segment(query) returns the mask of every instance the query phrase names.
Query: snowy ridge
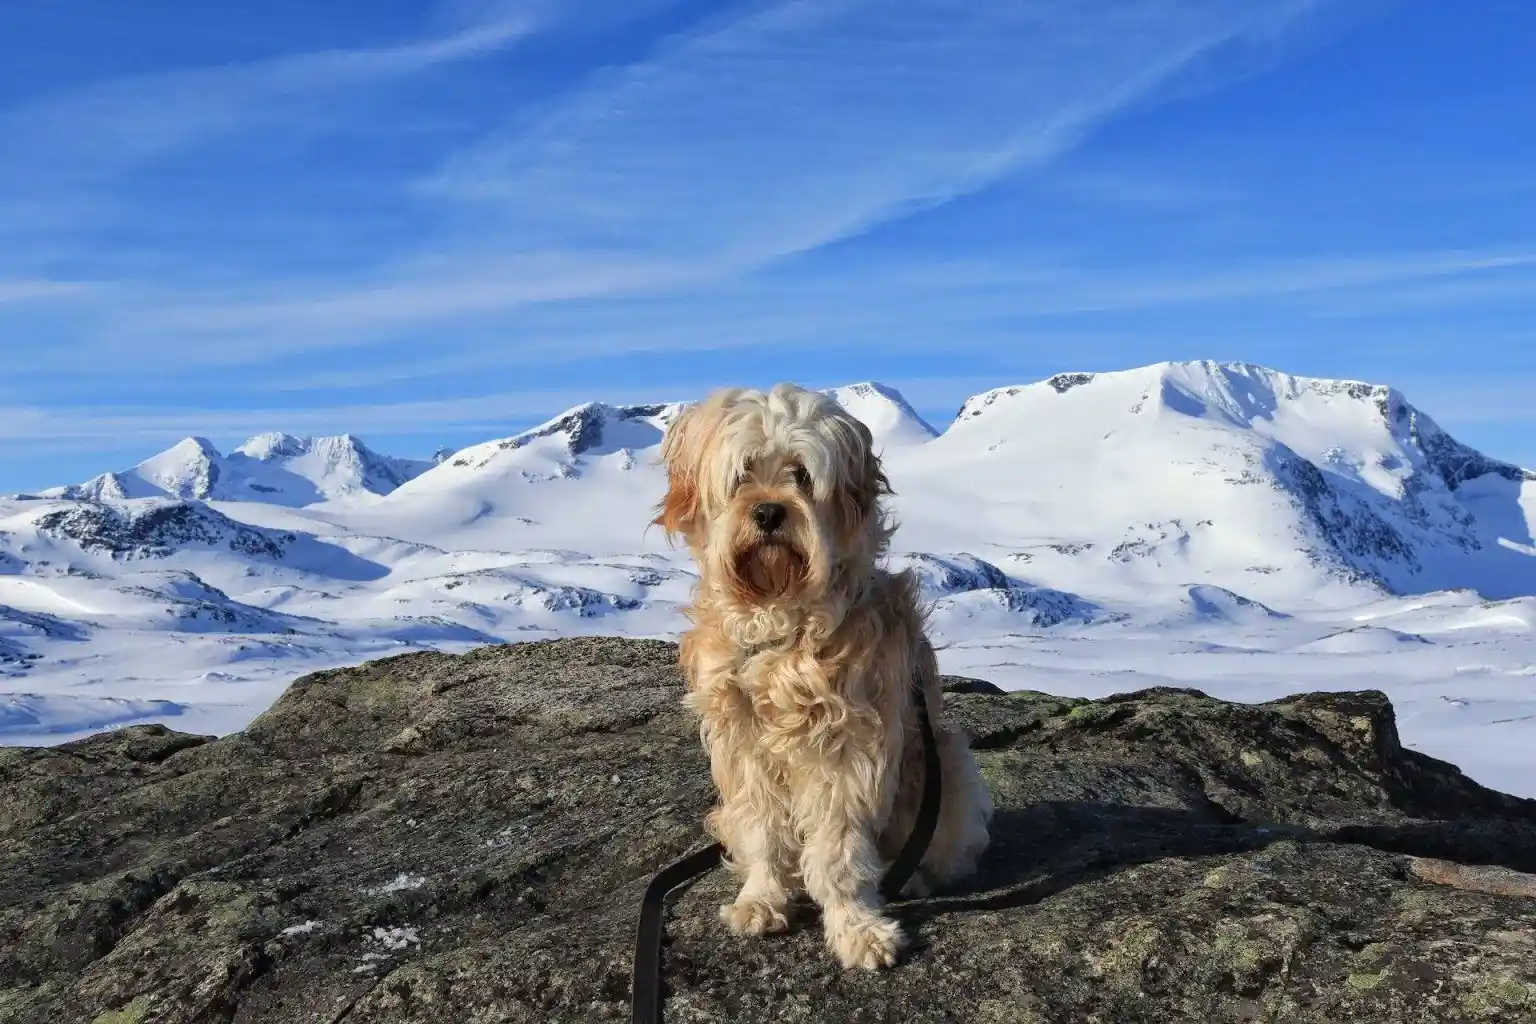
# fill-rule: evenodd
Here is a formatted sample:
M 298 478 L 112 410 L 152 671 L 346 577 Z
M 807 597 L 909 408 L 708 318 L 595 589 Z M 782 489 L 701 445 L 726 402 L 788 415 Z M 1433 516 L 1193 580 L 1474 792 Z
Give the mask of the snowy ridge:
M 636 450 L 657 447 L 668 424 L 684 407 L 681 403 L 619 407 L 587 402 L 525 432 L 464 449 L 443 460 L 431 472 L 435 474 L 416 487 L 416 491 L 430 490 L 450 480 L 498 465 L 498 472 L 509 466 L 526 473 L 525 479 L 536 479 L 542 470 L 558 478 L 572 475 L 580 460 L 607 455 L 632 455 Z
M 354 436 L 296 437 L 281 432 L 254 436 L 225 457 L 205 438 L 191 437 L 127 470 L 105 473 L 81 484 L 64 486 L 41 492 L 36 496 L 101 501 L 170 496 L 190 500 L 250 501 L 299 506 L 330 500 L 383 495 L 430 468 L 433 463 L 380 456 Z
M 863 382 L 827 392 L 870 426 L 894 487 L 898 531 L 889 566 L 916 574 L 945 671 L 1084 696 L 1161 684 L 1196 686 L 1223 696 L 1257 700 L 1305 688 L 1381 686 L 1397 701 L 1405 736 L 1493 785 L 1535 793 L 1528 750 L 1536 739 L 1536 704 L 1524 696 L 1536 669 L 1536 475 L 1462 445 L 1391 387 L 1293 376 L 1247 364 L 1168 363 L 1111 373 L 1067 373 L 970 397 L 948 428 L 938 433 L 891 387 Z M 692 563 L 648 524 L 665 485 L 658 443 L 683 404 L 611 405 L 587 402 L 524 432 L 416 461 L 383 457 L 355 438 L 259 434 L 226 455 L 195 437 L 128 469 L 34 496 L 0 500 L 0 709 L 0 742 L 53 742 L 121 721 L 169 719 L 192 732 L 238 729 L 301 672 L 424 647 L 447 649 L 583 632 L 675 637 L 695 578 Z

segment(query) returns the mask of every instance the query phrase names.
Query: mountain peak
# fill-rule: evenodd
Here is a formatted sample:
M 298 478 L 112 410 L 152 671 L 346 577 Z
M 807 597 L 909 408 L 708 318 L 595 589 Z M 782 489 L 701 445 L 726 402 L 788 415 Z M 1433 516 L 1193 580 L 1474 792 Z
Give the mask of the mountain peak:
M 253 436 L 233 451 L 238 454 L 263 461 L 268 461 L 275 458 L 300 454 L 307 448 L 308 439 L 299 437 L 283 432 L 268 432 Z
M 615 405 L 591 401 L 572 407 L 534 427 L 511 436 L 467 447 L 438 460 L 434 472 L 419 486 L 424 487 L 432 480 L 465 470 L 477 472 L 494 463 L 504 463 L 506 453 L 517 453 L 518 461 L 530 460 L 517 471 L 523 474 L 566 476 L 574 474 L 576 459 L 648 448 L 659 444 L 666 427 L 685 406 L 680 403 Z
M 163 452 L 158 457 L 167 456 L 174 453 L 186 457 L 201 457 L 211 459 L 217 459 L 223 457 L 216 446 L 206 437 L 194 435 L 184 438 Z
M 144 461 L 122 477 L 131 474 L 156 489 L 178 498 L 204 500 L 210 497 L 221 476 L 220 464 L 224 458 L 209 440 L 200 436 L 190 436 L 164 451 Z M 123 488 L 123 493 L 133 496 L 131 488 Z
M 919 444 L 937 437 L 939 433 L 915 411 L 897 389 L 875 381 L 866 381 L 829 389 L 825 392 L 849 413 L 866 425 L 877 443 L 884 446 Z

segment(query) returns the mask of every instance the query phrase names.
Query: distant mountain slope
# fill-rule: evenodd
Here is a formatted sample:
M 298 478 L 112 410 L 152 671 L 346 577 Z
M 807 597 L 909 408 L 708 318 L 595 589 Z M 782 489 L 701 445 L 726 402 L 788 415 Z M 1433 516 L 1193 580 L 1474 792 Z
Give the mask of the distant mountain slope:
M 368 529 L 434 545 L 515 550 L 537 547 L 575 548 L 590 553 L 635 551 L 644 548 L 649 506 L 660 498 L 659 445 L 667 425 L 684 408 L 681 404 L 622 406 L 586 403 L 516 435 L 467 447 L 405 484 L 368 509 L 360 509 L 354 518 Z
M 1066 542 L 1106 563 L 1122 565 L 1129 580 L 1180 578 L 1248 590 L 1255 575 L 1286 574 L 1298 586 L 1315 579 L 1374 584 L 1399 592 L 1468 586 L 1499 597 L 1536 591 L 1532 530 L 1536 522 L 1536 475 L 1461 445 L 1393 389 L 1355 382 L 1303 378 L 1245 364 L 1197 363 L 1160 364 L 1123 372 L 1062 374 L 1037 384 L 992 390 L 969 399 L 944 435 L 895 461 L 901 512 L 920 545 L 988 543 L 1012 550 Z
M 385 494 L 432 467 L 434 462 L 401 459 L 377 454 L 352 435 L 297 437 L 282 432 L 254 436 L 225 457 L 205 438 L 191 437 L 127 470 L 105 473 L 86 482 L 42 491 L 39 496 L 95 500 L 164 497 L 198 500 L 251 501 L 296 507 L 328 500 Z

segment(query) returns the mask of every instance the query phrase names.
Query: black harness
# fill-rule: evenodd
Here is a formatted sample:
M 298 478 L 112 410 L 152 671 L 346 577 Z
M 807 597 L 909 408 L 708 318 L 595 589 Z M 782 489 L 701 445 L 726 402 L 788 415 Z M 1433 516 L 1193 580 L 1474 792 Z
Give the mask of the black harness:
M 632 1024 L 662 1024 L 661 947 L 664 935 L 664 909 L 666 896 L 680 885 L 713 869 L 720 863 L 725 849 L 716 842 L 664 867 L 648 885 L 641 907 L 632 977 Z M 942 788 L 939 756 L 920 679 L 914 681 L 914 694 L 924 751 L 924 783 L 918 814 L 906 843 L 882 880 L 881 890 L 887 901 L 896 901 L 923 858 L 938 821 Z

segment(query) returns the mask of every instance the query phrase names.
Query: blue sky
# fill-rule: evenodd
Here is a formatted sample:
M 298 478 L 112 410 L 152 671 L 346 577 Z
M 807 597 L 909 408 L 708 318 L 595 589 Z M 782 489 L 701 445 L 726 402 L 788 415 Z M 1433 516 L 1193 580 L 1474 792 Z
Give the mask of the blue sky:
M 941 425 L 969 393 L 1069 370 L 1112 370 L 1167 359 L 1212 358 L 1394 384 L 1459 436 L 1498 457 L 1536 464 L 1536 66 L 1536 5 L 1517 0 L 1433 4 L 1368 0 L 816 0 L 703 3 L 673 0 L 274 1 L 244 8 L 176 0 L 0 5 L 0 492 L 48 486 L 127 466 L 191 433 L 227 448 L 256 431 L 356 432 L 382 451 L 411 456 L 513 432 L 582 400 L 682 400 L 722 383 L 887 381 Z

